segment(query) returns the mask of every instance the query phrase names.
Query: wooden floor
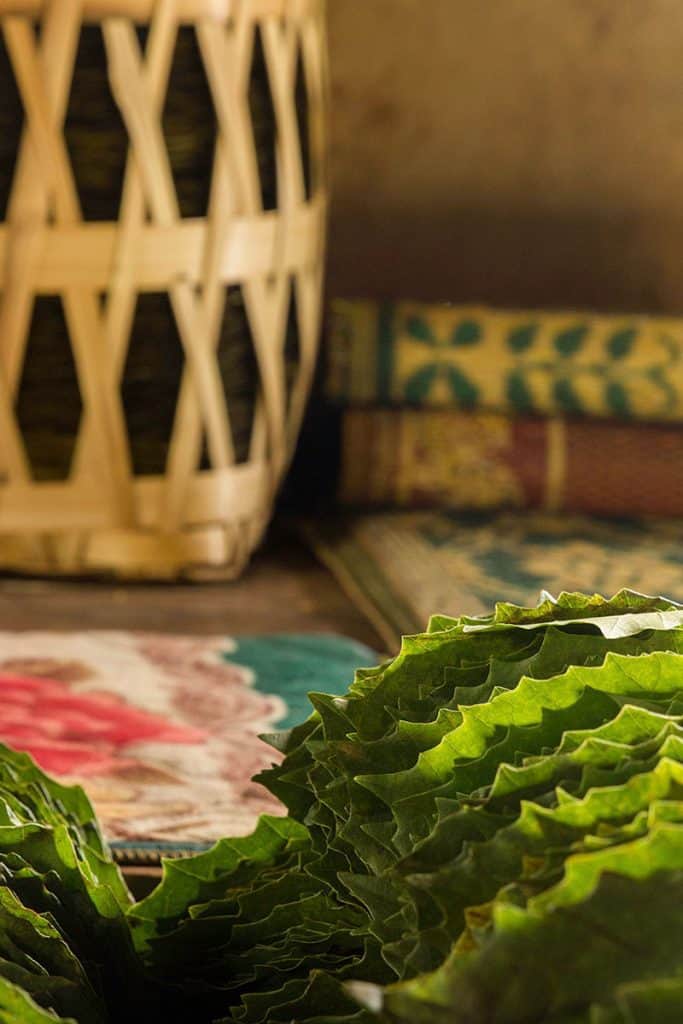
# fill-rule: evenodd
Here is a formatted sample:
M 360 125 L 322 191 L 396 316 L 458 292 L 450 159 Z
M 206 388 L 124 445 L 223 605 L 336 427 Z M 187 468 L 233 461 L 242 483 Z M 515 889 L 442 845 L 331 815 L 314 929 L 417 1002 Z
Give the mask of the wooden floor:
M 269 540 L 240 581 L 228 584 L 148 585 L 144 584 L 122 585 L 88 582 L 57 582 L 9 577 L 0 578 L 0 630 L 39 630 L 131 629 L 198 634 L 241 634 L 279 632 L 338 632 L 381 649 L 381 642 L 372 628 L 350 602 L 328 571 L 321 566 L 293 533 L 281 528 Z

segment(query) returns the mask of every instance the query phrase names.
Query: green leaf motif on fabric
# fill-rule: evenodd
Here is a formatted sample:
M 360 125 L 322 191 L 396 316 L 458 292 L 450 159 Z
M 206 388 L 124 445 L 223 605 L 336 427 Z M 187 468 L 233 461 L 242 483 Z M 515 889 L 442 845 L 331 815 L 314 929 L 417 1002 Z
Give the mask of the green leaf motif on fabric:
M 511 351 L 515 353 L 522 353 L 528 351 L 534 344 L 539 329 L 538 325 L 533 323 L 514 328 L 509 333 L 507 337 L 507 344 Z
M 559 409 L 564 412 L 571 413 L 578 413 L 582 411 L 582 405 L 579 397 L 575 390 L 571 381 L 567 378 L 561 378 L 555 382 L 553 391 Z
M 465 347 L 475 345 L 479 343 L 483 335 L 481 327 L 475 320 L 462 320 L 455 328 L 452 335 L 452 344 L 458 347 L 462 346 Z
M 437 339 L 427 319 L 419 316 L 411 316 L 406 319 L 405 327 L 406 333 L 412 338 L 423 343 L 431 345 L 437 344 Z
M 632 408 L 628 392 L 624 385 L 617 381 L 609 381 L 605 388 L 605 401 L 610 411 L 616 416 L 627 418 L 632 414 Z
M 463 320 L 456 327 L 450 336 L 439 338 L 433 331 L 427 320 L 420 317 L 415 316 L 407 318 L 406 327 L 409 335 L 421 344 L 429 345 L 433 352 L 429 362 L 415 370 L 403 383 L 403 397 L 408 403 L 417 405 L 427 402 L 432 392 L 439 382 L 445 382 L 457 404 L 465 408 L 472 408 L 476 406 L 480 397 L 478 389 L 458 366 L 452 365 L 454 351 L 460 347 L 467 347 L 477 344 L 482 336 L 479 324 L 472 320 Z
M 669 412 L 675 409 L 679 402 L 679 395 L 677 390 L 667 375 L 664 367 L 656 366 L 649 369 L 646 374 L 646 378 L 653 382 L 659 389 L 665 398 L 664 410 Z
M 560 356 L 564 358 L 569 358 L 577 353 L 582 347 L 590 332 L 587 325 L 583 324 L 575 327 L 569 328 L 557 334 L 554 340 L 555 349 Z
M 455 399 L 463 408 L 472 408 L 476 406 L 479 398 L 479 392 L 477 388 L 467 377 L 461 370 L 451 366 L 446 368 L 446 374 Z
M 533 395 L 528 386 L 522 371 L 513 371 L 508 375 L 506 387 L 506 392 L 507 398 L 512 407 L 521 412 L 527 412 L 533 409 L 534 405 Z
M 625 328 L 614 333 L 608 338 L 606 347 L 608 353 L 612 359 L 619 360 L 628 356 L 632 351 L 637 339 L 638 333 L 635 328 Z
M 425 366 L 414 373 L 405 383 L 404 394 L 406 401 L 412 404 L 419 404 L 426 401 L 431 391 L 435 384 L 439 374 L 439 365 L 431 363 Z

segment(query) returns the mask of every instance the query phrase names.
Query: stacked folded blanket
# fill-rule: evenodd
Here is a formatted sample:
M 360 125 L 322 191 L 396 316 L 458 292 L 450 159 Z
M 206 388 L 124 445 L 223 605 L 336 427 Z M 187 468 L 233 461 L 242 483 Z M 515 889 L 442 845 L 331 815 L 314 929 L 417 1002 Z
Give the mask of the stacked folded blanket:
M 342 445 L 339 496 L 343 504 L 490 510 L 510 508 L 616 514 L 683 516 L 683 320 L 625 315 L 600 316 L 571 313 L 497 312 L 482 308 L 357 301 L 335 302 L 328 342 L 327 395 L 342 409 Z

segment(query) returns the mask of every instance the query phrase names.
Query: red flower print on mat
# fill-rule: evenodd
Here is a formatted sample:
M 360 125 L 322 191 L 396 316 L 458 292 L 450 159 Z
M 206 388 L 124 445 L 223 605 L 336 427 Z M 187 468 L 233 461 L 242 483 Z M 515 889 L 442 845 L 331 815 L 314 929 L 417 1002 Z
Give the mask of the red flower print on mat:
M 83 775 L 106 774 L 126 762 L 119 752 L 130 744 L 142 742 L 197 744 L 205 739 L 206 734 L 197 728 L 172 722 L 158 715 L 133 707 L 116 695 L 91 692 L 74 692 L 62 683 L 48 678 L 0 672 L 0 740 L 32 755 L 42 769 L 61 775 Z
M 252 782 L 250 777 L 281 757 L 258 738 L 260 733 L 270 732 L 285 710 L 282 699 L 255 689 L 253 672 L 224 659 L 234 643 L 224 636 L 200 637 L 122 632 L 51 633 L 0 632 L 0 740 L 31 753 L 43 768 L 66 782 L 82 784 L 94 804 L 107 838 L 134 845 L 137 841 L 209 842 L 226 835 L 245 835 L 252 831 L 260 813 L 283 814 L 285 808 L 261 786 Z

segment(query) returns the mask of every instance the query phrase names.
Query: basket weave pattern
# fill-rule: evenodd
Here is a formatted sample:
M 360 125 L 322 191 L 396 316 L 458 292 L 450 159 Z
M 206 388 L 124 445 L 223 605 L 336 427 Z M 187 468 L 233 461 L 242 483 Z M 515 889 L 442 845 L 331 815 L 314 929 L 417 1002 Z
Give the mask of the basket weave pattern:
M 325 225 L 324 128 L 326 90 L 323 0 L 0 0 L 0 25 L 24 114 L 5 222 L 0 227 L 0 567 L 65 574 L 102 573 L 153 578 L 235 576 L 240 572 L 268 522 L 274 496 L 296 441 L 315 364 L 319 329 Z M 60 297 L 78 382 L 82 412 L 67 480 L 36 479 L 17 410 L 34 306 L 40 296 Z M 85 22 L 101 25 L 110 88 L 129 138 L 118 221 L 85 221 L 64 130 L 80 34 Z M 121 390 L 137 301 L 142 294 L 167 293 L 184 357 L 164 473 L 135 475 Z M 214 109 L 216 136 L 207 216 L 182 217 L 161 119 L 178 31 L 189 24 L 193 27 Z M 246 457 L 235 451 L 228 382 L 222 377 L 218 348 L 230 287 L 240 287 L 258 378 Z M 275 120 L 276 210 L 264 209 L 249 91 L 257 37 L 262 46 Z M 302 140 L 296 102 L 298 67 L 303 68 L 308 113 L 307 138 Z M 285 364 L 290 306 L 296 309 L 297 354 L 294 368 Z M 138 32 L 141 25 L 148 29 L 143 49 Z M 304 150 L 310 163 L 308 190 Z

